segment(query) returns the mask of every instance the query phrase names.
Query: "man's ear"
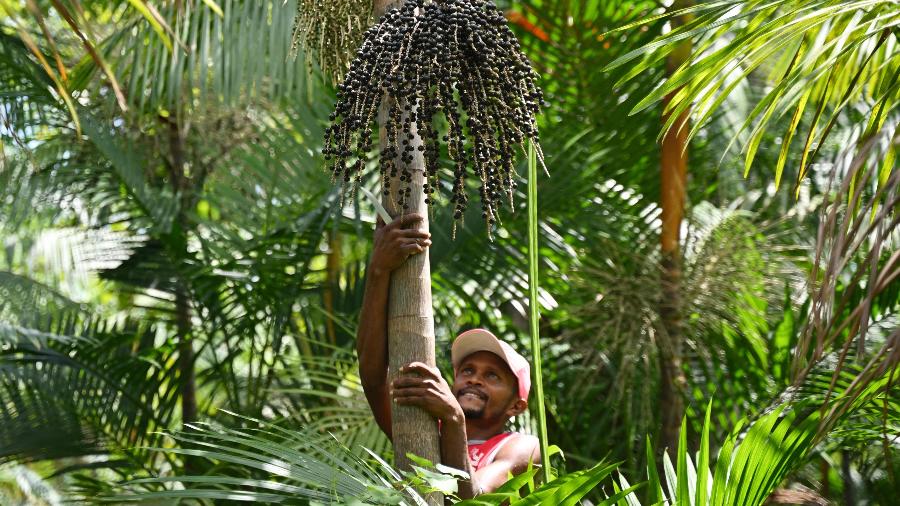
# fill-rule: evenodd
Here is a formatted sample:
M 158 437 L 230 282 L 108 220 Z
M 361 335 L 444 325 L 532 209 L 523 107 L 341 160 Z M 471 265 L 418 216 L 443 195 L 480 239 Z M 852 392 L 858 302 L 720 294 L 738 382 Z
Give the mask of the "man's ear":
M 517 399 L 507 410 L 507 416 L 512 417 L 518 415 L 522 413 L 527 409 L 528 405 L 527 401 L 522 399 Z

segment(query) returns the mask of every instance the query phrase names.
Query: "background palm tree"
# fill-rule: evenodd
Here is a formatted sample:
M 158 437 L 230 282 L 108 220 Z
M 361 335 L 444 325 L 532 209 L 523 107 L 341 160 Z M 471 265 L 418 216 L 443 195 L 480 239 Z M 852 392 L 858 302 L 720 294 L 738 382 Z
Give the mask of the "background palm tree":
M 797 195 L 813 161 L 817 161 L 840 121 L 848 119 L 848 104 L 855 103 L 860 117 L 849 148 L 839 151 L 844 158 L 827 166 L 830 185 L 848 204 L 846 212 L 834 206 L 824 220 L 813 274 L 824 268 L 826 280 L 833 280 L 847 265 L 837 259 L 861 253 L 870 269 L 855 272 L 854 279 L 873 276 L 865 297 L 873 301 L 884 287 L 880 281 L 894 278 L 894 262 L 882 255 L 891 248 L 894 237 L 894 196 L 891 190 L 896 144 L 896 121 L 895 114 L 898 60 L 893 49 L 896 42 L 890 23 L 900 13 L 895 6 L 886 3 L 806 2 L 743 2 L 737 5 L 701 5 L 689 10 L 697 18 L 648 48 L 625 55 L 615 65 L 645 53 L 645 61 L 631 70 L 631 74 L 690 36 L 699 36 L 705 42 L 727 36 L 721 47 L 695 53 L 661 88 L 670 90 L 685 86 L 676 103 L 669 105 L 674 114 L 688 111 L 692 103 L 700 103 L 699 119 L 708 118 L 737 84 L 776 55 L 780 57 L 771 73 L 773 88 L 763 95 L 736 133 L 735 141 L 744 130 L 752 130 L 746 149 L 746 171 L 752 167 L 765 131 L 776 121 L 775 111 L 794 111 L 784 133 L 774 172 L 775 185 L 779 184 L 791 154 L 791 141 L 805 131 L 807 139 L 796 157 Z M 868 323 L 872 315 L 868 305 L 855 316 L 842 340 L 824 330 L 833 316 L 829 295 L 823 300 L 813 300 L 816 322 L 804 329 L 804 340 L 797 349 L 795 377 L 801 377 L 834 344 L 842 345 L 845 356 L 853 341 L 858 354 L 864 355 Z M 896 367 L 896 360 L 879 352 L 874 359 L 882 371 Z M 830 257 L 824 248 L 838 243 L 848 245 L 832 251 Z M 660 96 L 658 91 L 644 99 L 642 107 Z M 778 45 L 772 46 L 767 39 L 778 32 Z M 808 126 L 802 121 L 808 107 L 812 116 Z M 862 224 L 868 215 L 875 223 Z M 829 337 L 815 335 L 824 331 Z
M 290 372 L 302 356 L 313 357 L 315 328 L 325 319 L 317 310 L 324 280 L 312 260 L 323 257 L 319 242 L 339 209 L 337 194 L 313 166 L 311 153 L 297 138 L 321 139 L 319 124 L 301 119 L 327 116 L 328 106 L 320 102 L 294 108 L 275 108 L 296 95 L 306 96 L 306 62 L 284 66 L 295 5 L 289 4 L 227 3 L 222 13 L 202 2 L 164 8 L 160 13 L 192 49 L 187 57 L 170 51 L 151 27 L 110 5 L 93 5 L 93 16 L 121 16 L 121 28 L 102 43 L 106 60 L 116 64 L 119 82 L 128 82 L 129 112 L 102 100 L 106 89 L 89 86 L 95 71 L 91 60 L 84 61 L 73 81 L 81 83 L 80 132 L 69 121 L 70 115 L 41 82 L 51 80 L 18 39 L 5 33 L 6 82 L 20 90 L 9 106 L 6 127 L 17 143 L 8 149 L 3 174 L 9 191 L 7 230 L 26 231 L 25 223 L 40 228 L 67 221 L 88 233 L 82 241 L 97 253 L 100 232 L 118 231 L 125 256 L 95 268 L 104 284 L 93 288 L 94 297 L 111 288 L 119 297 L 72 317 L 54 307 L 42 312 L 23 308 L 15 314 L 31 314 L 33 323 L 6 332 L 7 392 L 16 424 L 9 424 L 7 458 L 38 459 L 53 457 L 48 450 L 72 456 L 99 453 L 107 455 L 110 466 L 122 467 L 117 453 L 142 444 L 140 439 L 178 419 L 170 407 L 180 402 L 182 423 L 211 414 L 213 406 L 227 405 L 246 414 L 308 412 L 316 403 L 294 411 L 303 395 L 283 394 L 274 399 L 272 389 L 297 384 Z M 57 435 L 67 445 L 48 446 L 32 422 L 55 408 L 59 412 L 46 420 L 77 419 L 72 431 Z M 25 375 L 47 383 L 22 401 L 13 401 Z M 114 367 L 115 372 L 95 371 L 113 391 L 99 391 L 85 368 L 92 363 Z M 259 66 L 226 65 L 252 53 Z M 84 362 L 62 360 L 58 368 L 47 369 L 57 356 L 82 356 Z M 126 393 L 135 404 L 130 408 L 110 400 Z M 69 402 L 49 401 L 57 396 L 84 402 L 80 412 Z M 34 332 L 50 333 L 35 345 L 24 337 Z M 8 275 L 10 292 L 28 281 Z M 141 326 L 122 324 L 121 318 L 140 318 Z M 265 37 L 246 37 L 253 31 L 281 41 L 274 45 Z M 99 338 L 95 351 L 80 339 Z M 271 353 L 293 347 L 298 355 Z M 31 95 L 44 109 L 37 111 L 31 106 Z M 40 138 L 34 150 L 26 138 Z M 132 374 L 147 381 L 128 380 Z M 26 431 L 32 439 L 17 437 Z
M 367 205 L 350 200 L 345 207 L 319 166 L 320 131 L 333 101 L 331 86 L 299 50 L 297 60 L 288 59 L 296 4 L 279 2 L 194 2 L 160 6 L 158 23 L 173 49 L 142 13 L 115 1 L 79 4 L 77 23 L 118 82 L 126 107 L 120 107 L 108 76 L 51 3 L 36 2 L 52 42 L 33 13 L 20 10 L 0 27 L 0 128 L 3 138 L 0 273 L 0 449 L 4 460 L 26 465 L 70 497 L 122 493 L 118 482 L 150 477 L 129 489 L 160 492 L 174 488 L 169 476 L 202 476 L 220 490 L 240 478 L 288 483 L 261 470 L 226 464 L 195 444 L 209 435 L 258 429 L 257 422 L 224 414 L 223 408 L 278 427 L 253 436 L 275 442 L 330 430 L 357 458 L 390 454 L 359 393 L 351 347 L 373 218 Z M 659 330 L 659 119 L 665 110 L 655 102 L 678 87 L 669 114 L 691 111 L 691 163 L 682 251 L 686 441 L 675 452 L 674 489 L 707 427 L 709 455 L 750 433 L 734 426 L 774 423 L 771 406 L 793 414 L 783 433 L 798 444 L 753 488 L 756 501 L 781 484 L 802 484 L 833 500 L 851 495 L 885 504 L 897 470 L 897 403 L 888 393 L 896 366 L 897 259 L 895 141 L 896 62 L 890 3 L 792 2 L 697 4 L 693 22 L 668 32 L 657 3 L 534 1 L 508 6 L 514 27 L 540 73 L 551 104 L 540 125 L 551 178 L 540 181 L 540 309 L 551 440 L 562 448 L 572 471 L 609 454 L 634 484 L 664 459 L 645 450 L 647 433 L 658 442 L 662 424 L 651 404 L 661 385 L 654 335 Z M 528 315 L 527 218 L 523 193 L 490 242 L 474 214 L 453 242 L 449 215 L 434 212 L 431 262 L 439 359 L 452 336 L 469 326 L 485 326 L 524 349 Z M 664 60 L 688 33 L 696 49 L 688 63 L 667 78 Z M 192 392 L 198 419 L 226 428 L 178 430 Z M 596 73 L 619 57 L 642 58 L 641 63 Z M 774 185 L 804 175 L 790 192 Z M 743 179 L 747 147 L 754 169 Z M 708 425 L 702 416 L 711 396 L 714 402 Z M 161 430 L 184 435 L 175 440 L 155 434 Z M 58 54 L 67 74 L 64 83 L 55 61 Z

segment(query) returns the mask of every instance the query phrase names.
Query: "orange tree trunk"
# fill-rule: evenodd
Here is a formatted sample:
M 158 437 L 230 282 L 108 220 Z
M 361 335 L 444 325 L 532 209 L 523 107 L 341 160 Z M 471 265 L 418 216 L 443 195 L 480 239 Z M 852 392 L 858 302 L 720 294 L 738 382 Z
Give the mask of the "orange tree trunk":
M 335 229 L 330 232 L 328 241 L 329 245 L 329 252 L 327 256 L 326 267 L 326 278 L 325 289 L 323 295 L 323 305 L 328 316 L 325 321 L 326 325 L 326 333 L 329 343 L 334 346 L 337 342 L 334 321 L 332 317 L 335 313 L 335 293 L 339 288 L 339 278 L 341 262 L 341 255 L 342 241 L 340 232 Z
M 663 139 L 661 149 L 661 188 L 660 203 L 662 214 L 660 312 L 662 323 L 658 338 L 660 373 L 661 445 L 672 450 L 676 448 L 682 419 L 684 415 L 684 395 L 686 383 L 682 360 L 683 334 L 682 317 L 681 282 L 682 278 L 680 232 L 685 206 L 688 156 L 687 143 L 690 110 L 686 110 L 679 117 Z M 692 47 L 689 40 L 672 52 L 667 61 L 667 69 L 671 74 L 683 63 L 688 60 Z M 672 9 L 685 8 L 691 4 L 691 0 L 675 1 Z M 668 106 L 675 92 L 664 100 L 664 108 Z M 683 23 L 685 19 L 674 19 L 673 23 Z M 664 113 L 663 122 L 668 121 L 668 114 Z

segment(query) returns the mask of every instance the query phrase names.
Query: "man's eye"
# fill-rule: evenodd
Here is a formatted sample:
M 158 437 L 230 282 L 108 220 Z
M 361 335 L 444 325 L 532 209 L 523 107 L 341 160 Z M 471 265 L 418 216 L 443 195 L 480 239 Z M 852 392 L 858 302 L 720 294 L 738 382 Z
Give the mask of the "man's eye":
M 498 375 L 495 373 L 488 373 L 488 378 L 492 380 L 498 380 L 500 379 Z

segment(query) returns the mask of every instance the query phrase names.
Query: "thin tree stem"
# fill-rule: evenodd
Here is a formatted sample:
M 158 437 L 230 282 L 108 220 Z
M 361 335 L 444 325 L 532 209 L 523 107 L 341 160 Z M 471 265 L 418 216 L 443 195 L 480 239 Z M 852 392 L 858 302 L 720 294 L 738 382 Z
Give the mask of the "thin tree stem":
M 537 210 L 537 163 L 534 142 L 530 141 L 528 152 L 528 228 L 529 246 L 528 250 L 529 264 L 529 312 L 533 375 L 533 385 L 538 408 L 531 411 L 536 415 L 538 426 L 538 435 L 540 443 L 541 460 L 544 482 L 548 483 L 551 479 L 547 433 L 547 423 L 544 402 L 541 351 L 539 331 L 539 317 L 538 288 L 539 284 L 538 267 L 538 233 Z

